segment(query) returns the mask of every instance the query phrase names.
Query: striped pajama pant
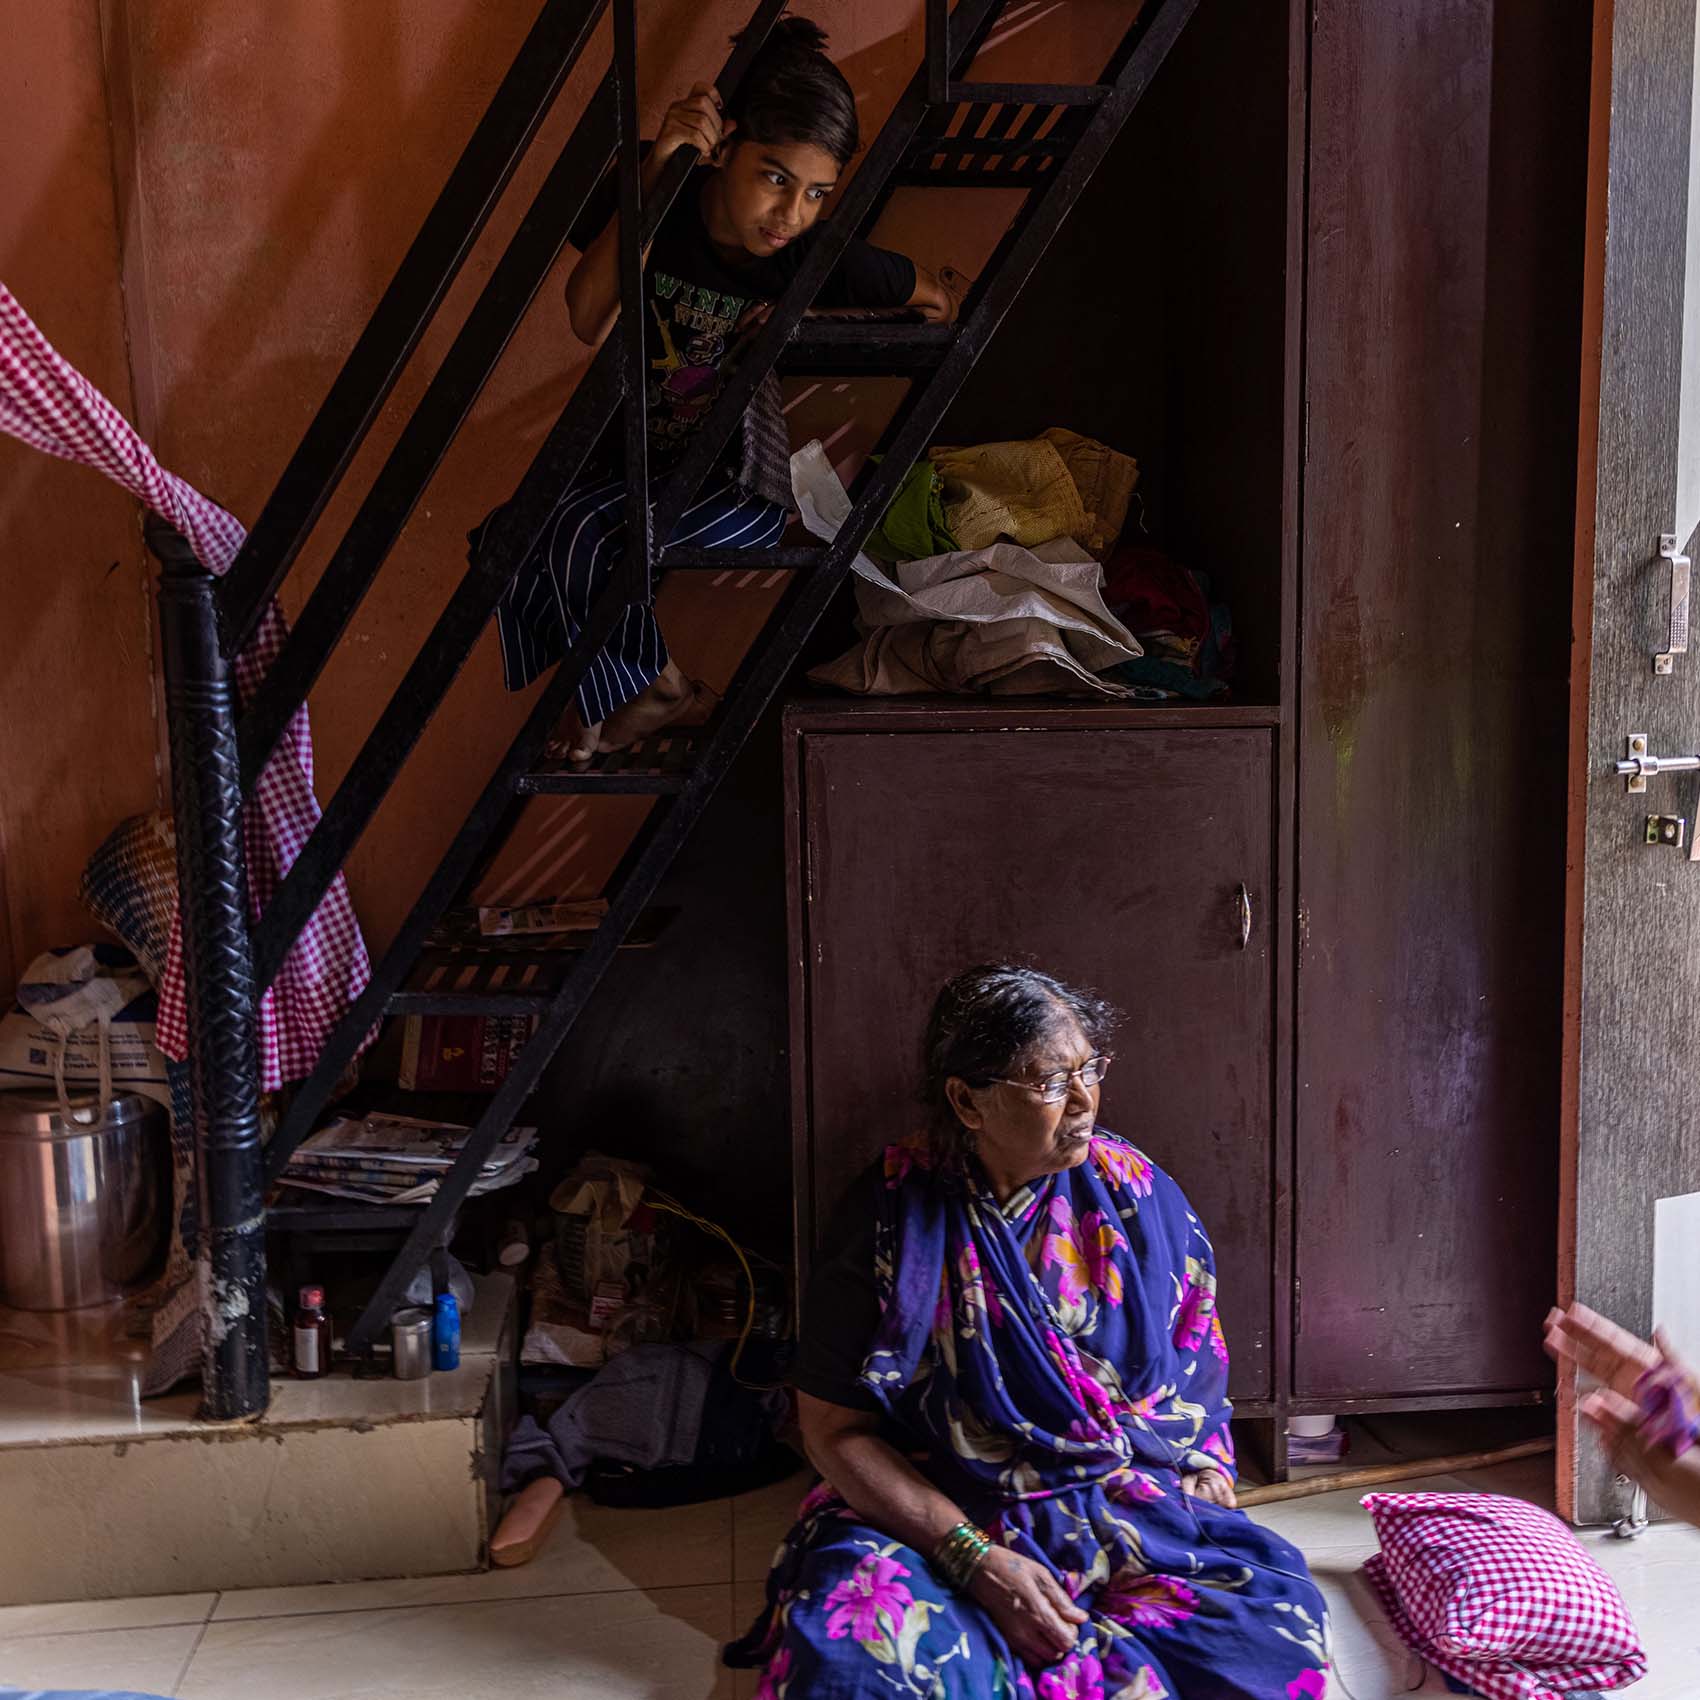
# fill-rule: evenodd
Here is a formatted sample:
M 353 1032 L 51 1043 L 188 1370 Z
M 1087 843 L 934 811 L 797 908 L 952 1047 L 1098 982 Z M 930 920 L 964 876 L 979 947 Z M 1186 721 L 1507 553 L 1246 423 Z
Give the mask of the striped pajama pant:
M 624 479 L 594 476 L 568 489 L 498 604 L 496 618 L 507 690 L 520 691 L 562 658 L 578 637 L 596 600 L 625 553 Z M 648 687 L 664 669 L 668 656 L 651 604 L 630 604 L 608 645 L 592 660 L 577 691 L 577 708 L 585 725 L 595 725 Z M 786 528 L 787 509 L 746 493 L 728 481 L 702 495 L 685 511 L 669 542 L 699 547 L 758 548 L 776 544 Z M 470 554 L 475 557 L 493 514 L 469 535 Z

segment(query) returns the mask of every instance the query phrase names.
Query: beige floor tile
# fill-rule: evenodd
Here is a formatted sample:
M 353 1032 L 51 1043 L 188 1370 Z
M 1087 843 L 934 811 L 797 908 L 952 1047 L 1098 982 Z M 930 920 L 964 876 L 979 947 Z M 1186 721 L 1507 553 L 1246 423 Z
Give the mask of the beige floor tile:
M 0 1449 L 57 1448 L 92 1443 L 214 1436 L 222 1440 L 230 1431 L 198 1420 L 199 1393 L 178 1393 L 142 1402 L 139 1364 L 76 1365 L 0 1375 Z M 464 1356 L 460 1368 L 410 1382 L 383 1377 L 360 1381 L 344 1369 L 319 1380 L 276 1379 L 267 1415 L 250 1432 L 261 1435 L 294 1428 L 474 1417 L 483 1407 L 491 1384 L 492 1360 L 487 1356 Z
M 1329 1551 L 1368 1544 L 1366 1550 L 1373 1550 L 1374 1539 L 1369 1517 L 1360 1504 L 1361 1494 L 1352 1490 L 1273 1502 L 1249 1508 L 1251 1519 L 1281 1535 L 1304 1552 Z M 1431 1477 L 1396 1484 L 1397 1491 L 1422 1492 L 1460 1492 L 1460 1477 Z
M 734 1583 L 732 1594 L 733 1636 L 742 1635 L 753 1623 L 765 1604 L 766 1597 L 765 1582 L 745 1582 Z M 761 1671 L 732 1671 L 732 1700 L 752 1700 L 762 1680 Z
M 1553 1455 L 1546 1454 L 1459 1475 L 1454 1479 L 1461 1491 L 1503 1494 L 1523 1499 L 1549 1510 L 1554 1508 L 1556 1501 L 1556 1467 Z
M 40 1342 L 19 1333 L 30 1314 L 0 1310 L 0 1447 L 58 1446 L 73 1443 L 163 1438 L 184 1435 L 221 1435 L 229 1431 L 198 1420 L 199 1393 L 181 1390 L 163 1398 L 141 1400 L 142 1353 L 134 1342 L 119 1340 L 78 1360 L 62 1350 L 65 1334 L 44 1333 Z M 476 1416 L 489 1396 L 492 1360 L 513 1302 L 512 1276 L 474 1276 L 477 1297 L 467 1321 L 461 1368 L 411 1382 L 389 1377 L 358 1380 L 346 1368 L 317 1381 L 274 1377 L 270 1407 L 257 1429 Z
M 726 1500 L 666 1510 L 617 1510 L 578 1496 L 568 1498 L 563 1516 L 542 1553 L 530 1565 L 481 1573 L 389 1581 L 233 1591 L 221 1595 L 213 1615 L 215 1622 L 338 1611 L 358 1611 L 522 1598 L 729 1583 L 732 1572 L 732 1502 Z
M 814 1479 L 807 1467 L 799 1465 L 799 1471 L 782 1482 L 733 1499 L 733 1581 L 761 1581 L 767 1576 L 776 1547 L 795 1522 L 797 1508 Z
M 1700 1531 L 1678 1526 L 1658 1526 L 1631 1541 L 1620 1541 L 1603 1530 L 1587 1530 L 1580 1535 L 1585 1547 L 1615 1581 L 1639 1629 L 1649 1660 L 1648 1676 L 1631 1690 L 1634 1700 L 1691 1700 L 1700 1690 Z
M 1329 1608 L 1335 1667 L 1341 1680 L 1333 1686 L 1365 1700 L 1370 1696 L 1444 1695 L 1449 1691 L 1438 1674 L 1426 1668 L 1398 1639 L 1361 1571 L 1362 1562 L 1375 1550 L 1372 1541 L 1359 1548 L 1308 1555 L 1311 1572 Z
M 207 1620 L 218 1598 L 213 1592 L 55 1604 L 0 1607 L 0 1639 L 47 1634 L 121 1630 L 202 1624 Z
M 173 1694 L 180 1675 L 203 1630 L 199 1622 L 171 1627 L 108 1630 L 94 1633 L 11 1636 L 0 1637 L 0 1682 L 26 1689 L 115 1689 L 162 1695 Z
M 133 1440 L 194 1432 L 199 1393 L 174 1394 L 144 1403 L 141 1398 L 141 1365 L 138 1360 L 52 1367 L 0 1374 L 0 1447 L 51 1447 L 94 1440 Z
M 403 1611 L 335 1613 L 311 1617 L 215 1623 L 208 1627 L 178 1692 L 183 1700 L 439 1700 L 731 1700 L 731 1682 L 717 1655 L 730 1630 L 731 1588 L 718 1586 L 427 1607 Z

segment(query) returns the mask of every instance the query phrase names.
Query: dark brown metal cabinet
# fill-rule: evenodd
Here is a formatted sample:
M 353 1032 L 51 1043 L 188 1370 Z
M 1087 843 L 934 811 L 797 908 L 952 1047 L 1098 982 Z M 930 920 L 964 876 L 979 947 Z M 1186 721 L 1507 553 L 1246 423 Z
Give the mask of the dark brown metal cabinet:
M 1146 517 L 1234 608 L 1243 708 L 806 702 L 788 713 L 794 1128 L 800 1256 L 854 1169 L 915 1119 L 908 1101 L 925 1002 L 943 977 L 973 958 L 1020 953 L 1101 988 L 1131 1012 L 1104 1115 L 1182 1179 L 1216 1239 L 1240 1405 L 1249 1415 L 1536 1402 L 1551 1397 L 1537 1326 L 1554 1285 L 1568 635 L 1589 42 L 1588 10 L 1532 0 L 1395 0 L 1384 6 L 1214 0 L 1199 13 L 940 433 L 961 442 L 1074 425 L 1140 456 Z M 1253 936 L 1240 950 L 1234 913 L 1241 882 L 1252 900 Z
M 1256 1407 L 1275 1395 L 1276 1258 L 1280 1160 L 1274 938 L 1276 730 L 1268 713 L 1173 715 L 1066 707 L 948 708 L 835 703 L 793 707 L 786 720 L 798 830 L 795 903 L 797 1102 L 800 1244 L 808 1248 L 848 1183 L 886 1144 L 915 1132 L 920 1039 L 933 993 L 952 973 L 979 960 L 1026 960 L 1106 994 L 1127 1014 L 1102 1102 L 1105 1123 L 1135 1141 L 1182 1183 L 1218 1250 L 1223 1311 L 1234 1333 L 1233 1395 Z

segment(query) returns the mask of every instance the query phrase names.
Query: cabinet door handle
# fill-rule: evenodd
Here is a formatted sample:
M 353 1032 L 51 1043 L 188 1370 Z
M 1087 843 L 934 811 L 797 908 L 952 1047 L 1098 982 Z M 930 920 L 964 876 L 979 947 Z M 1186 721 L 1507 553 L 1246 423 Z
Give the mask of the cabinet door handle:
M 1253 912 L 1250 892 L 1246 884 L 1242 882 L 1236 887 L 1236 910 L 1238 919 L 1239 943 L 1241 950 L 1248 948 L 1253 926 Z

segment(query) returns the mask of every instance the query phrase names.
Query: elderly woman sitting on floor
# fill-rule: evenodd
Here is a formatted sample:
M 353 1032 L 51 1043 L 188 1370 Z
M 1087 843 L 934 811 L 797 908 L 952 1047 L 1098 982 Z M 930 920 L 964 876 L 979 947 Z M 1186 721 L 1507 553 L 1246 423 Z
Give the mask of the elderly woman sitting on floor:
M 1095 1125 L 1111 1012 L 1097 1000 L 1029 969 L 991 966 L 960 974 L 939 995 L 926 1036 L 927 1093 L 934 1121 L 926 1143 L 894 1146 L 849 1196 L 813 1279 L 796 1381 L 807 1448 L 824 1479 L 805 1501 L 769 1577 L 767 1610 L 727 1661 L 765 1669 L 761 1700 L 888 1696 L 1039 1696 L 1046 1700 L 1314 1700 L 1327 1692 L 1327 1613 L 1298 1551 L 1236 1510 L 1225 1343 L 1216 1312 L 1212 1246 L 1176 1183 L 1133 1147 Z

